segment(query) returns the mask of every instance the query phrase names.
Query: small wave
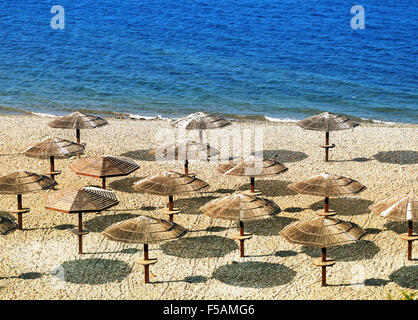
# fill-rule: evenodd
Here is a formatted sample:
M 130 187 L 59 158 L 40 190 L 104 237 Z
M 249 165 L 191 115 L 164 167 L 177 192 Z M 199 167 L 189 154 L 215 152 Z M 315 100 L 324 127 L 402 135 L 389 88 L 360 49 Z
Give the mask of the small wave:
M 128 115 L 129 119 L 142 120 L 156 120 L 163 119 L 161 115 L 153 116 L 145 116 L 133 114 L 130 114 Z
M 290 122 L 295 123 L 293 122 L 297 122 L 300 120 L 288 118 L 277 118 L 265 116 L 265 118 L 267 121 L 274 122 Z
M 56 115 L 44 113 L 35 112 L 31 112 L 32 114 L 37 116 L 44 117 L 57 117 Z
M 360 118 L 362 122 L 373 123 L 385 124 L 390 125 L 395 125 L 400 123 L 386 121 L 374 119 L 366 118 Z

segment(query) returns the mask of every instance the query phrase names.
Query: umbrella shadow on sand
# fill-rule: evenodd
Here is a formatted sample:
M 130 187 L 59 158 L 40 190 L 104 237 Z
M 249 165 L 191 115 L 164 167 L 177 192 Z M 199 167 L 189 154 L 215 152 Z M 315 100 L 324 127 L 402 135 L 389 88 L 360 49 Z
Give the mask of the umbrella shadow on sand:
M 15 222 L 15 217 L 9 213 L 4 211 L 0 211 L 0 235 L 4 235 L 9 233 L 17 229 L 17 225 Z
M 418 151 L 406 150 L 399 150 L 395 151 L 383 151 L 376 153 L 378 154 L 373 155 L 373 158 L 380 162 L 386 163 L 397 164 L 418 164 Z
M 369 206 L 373 204 L 373 202 L 369 200 L 364 199 L 352 198 L 331 198 L 329 201 L 329 206 L 330 210 L 335 211 L 339 215 L 356 215 L 370 213 Z M 308 209 L 317 210 L 324 210 L 324 201 L 320 200 L 310 205 Z
M 257 220 L 247 221 L 244 222 L 245 226 L 245 231 L 251 233 L 255 235 L 264 236 L 277 236 L 280 231 L 285 227 L 294 222 L 298 220 L 294 218 L 276 216 L 271 218 Z
M 131 158 L 135 160 L 146 161 L 155 161 L 155 156 L 148 153 L 150 151 L 141 149 L 140 150 L 128 151 L 121 154 L 120 156 L 127 157 Z
M 384 224 L 384 227 L 398 234 L 405 233 L 408 231 L 408 227 L 407 222 L 401 221 L 389 221 Z
M 115 223 L 125 220 L 133 218 L 138 217 L 138 215 L 136 215 L 128 213 L 122 213 L 118 214 L 104 215 L 99 215 L 91 219 L 84 222 L 85 227 L 91 232 L 102 232 L 108 227 L 114 224 Z
M 405 266 L 400 268 L 389 275 L 389 279 L 391 280 L 397 284 L 402 287 L 411 289 L 418 290 L 418 265 L 413 265 L 411 266 Z
M 354 261 L 365 260 L 373 258 L 381 249 L 373 242 L 368 240 L 360 240 L 354 243 L 331 247 L 327 248 L 327 253 L 329 256 L 337 261 Z M 321 257 L 321 252 L 320 248 L 318 248 L 307 246 L 303 246 L 301 250 L 304 253 L 310 256 L 310 257 L 317 258 Z
M 296 162 L 301 161 L 309 157 L 306 153 L 298 151 L 284 150 L 264 150 L 263 156 L 266 158 L 270 158 L 275 160 L 281 163 L 285 163 Z
M 238 249 L 238 246 L 234 240 L 214 235 L 205 236 L 182 238 L 178 240 L 164 243 L 160 247 L 165 254 L 182 258 L 194 259 L 195 258 L 201 258 L 222 257 Z
M 259 178 L 255 178 L 255 188 L 262 192 L 261 197 L 270 197 L 281 196 L 296 195 L 296 193 L 287 187 L 291 183 L 290 181 L 276 180 L 271 179 L 271 180 Z M 248 182 L 247 184 L 241 185 L 238 189 L 238 191 L 244 191 L 250 189 L 250 185 Z
M 233 262 L 233 263 L 221 266 L 213 272 L 212 277 L 226 284 L 236 286 L 242 287 L 261 288 L 272 287 L 286 284 L 292 281 L 296 274 L 295 271 L 281 264 L 263 262 L 253 261 L 249 261 L 245 262 Z
M 208 202 L 217 198 L 213 196 L 209 196 L 193 197 L 189 198 L 185 198 L 175 199 L 174 202 L 174 206 L 180 208 L 178 209 L 182 212 L 180 213 L 191 214 L 201 214 L 200 210 L 199 209 Z
M 138 191 L 134 190 L 133 187 L 134 183 L 135 183 L 143 179 L 143 177 L 126 177 L 128 178 L 118 179 L 120 180 L 115 180 L 109 183 L 109 187 L 114 190 L 130 193 L 138 193 Z
M 131 266 L 124 262 L 119 260 L 115 260 L 93 258 L 89 259 L 83 259 L 63 262 L 57 269 L 57 273 L 55 276 L 66 282 L 78 284 L 101 284 L 120 281 L 130 274 L 132 270 Z

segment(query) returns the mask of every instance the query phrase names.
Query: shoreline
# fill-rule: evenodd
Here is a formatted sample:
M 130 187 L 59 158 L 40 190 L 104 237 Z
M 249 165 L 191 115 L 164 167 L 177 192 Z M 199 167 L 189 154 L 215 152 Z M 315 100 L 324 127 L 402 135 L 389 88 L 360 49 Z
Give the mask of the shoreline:
M 170 121 L 178 119 L 180 117 L 164 117 L 160 115 L 147 115 L 134 114 L 123 112 L 118 112 L 106 110 L 101 110 L 79 109 L 78 111 L 103 117 L 109 119 L 121 119 L 144 120 L 163 120 Z M 225 113 L 218 113 L 216 114 L 229 120 L 239 122 L 248 122 L 287 123 L 296 123 L 304 118 L 298 119 L 273 117 L 265 115 L 251 115 L 249 114 L 237 115 Z M 50 118 L 64 115 L 78 110 L 77 109 L 71 110 L 66 110 L 56 114 L 32 111 L 17 108 L 8 106 L 0 106 L 0 110 L 8 111 L 11 113 L 0 113 L 0 116 L 34 116 Z M 392 121 L 363 118 L 344 113 L 336 113 L 345 116 L 363 125 L 366 124 L 377 124 L 401 126 L 406 125 L 418 126 L 418 123 L 410 122 L 392 122 Z M 321 112 L 320 110 L 318 113 L 307 114 L 305 118 Z
M 99 112 L 93 113 L 94 110 L 80 110 L 83 112 L 87 111 L 91 114 L 99 116 L 108 120 L 145 121 L 157 121 L 170 122 L 179 118 L 164 118 L 159 115 L 155 116 L 144 116 L 131 114 L 108 112 L 102 114 Z M 273 124 L 295 125 L 300 119 L 275 118 L 264 116 L 236 116 L 235 118 L 231 117 L 225 117 L 229 120 L 236 123 Z M 362 126 L 367 127 L 407 127 L 418 128 L 418 123 L 394 122 L 375 120 L 357 120 L 351 119 L 357 122 Z M 52 119 L 62 115 L 58 115 L 36 112 L 24 111 L 22 114 L 14 113 L 9 114 L 5 113 L 0 113 L 0 117 L 8 117 L 17 118 L 22 117 L 47 118 Z M 343 114 L 342 115 L 350 117 L 349 115 Z

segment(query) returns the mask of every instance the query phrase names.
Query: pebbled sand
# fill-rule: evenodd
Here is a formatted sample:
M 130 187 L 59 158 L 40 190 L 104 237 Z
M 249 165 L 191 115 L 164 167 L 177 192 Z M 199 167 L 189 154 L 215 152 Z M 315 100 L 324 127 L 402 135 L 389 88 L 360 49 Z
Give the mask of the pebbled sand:
M 393 223 L 371 215 L 367 208 L 375 200 L 390 196 L 418 190 L 418 125 L 401 125 L 365 124 L 351 131 L 331 133 L 331 142 L 338 146 L 330 152 L 330 163 L 323 163 L 323 133 L 303 130 L 292 123 L 236 122 L 228 128 L 210 132 L 211 138 L 217 135 L 224 141 L 232 129 L 238 132 L 263 130 L 265 156 L 278 155 L 278 159 L 290 169 L 279 176 L 256 179 L 256 188 L 262 191 L 264 196 L 275 201 L 283 209 L 277 218 L 246 223 L 246 231 L 255 235 L 246 244 L 246 258 L 239 258 L 238 245 L 228 237 L 237 232 L 237 223 L 225 221 L 213 221 L 199 212 L 199 207 L 213 198 L 223 196 L 243 186 L 248 187 L 249 179 L 223 176 L 217 172 L 215 162 L 191 162 L 189 170 L 210 184 L 210 188 L 202 193 L 186 194 L 175 198 L 175 204 L 183 213 L 175 217 L 175 221 L 191 231 L 178 241 L 150 246 L 150 257 L 158 259 L 158 263 L 151 267 L 153 284 L 143 285 L 143 269 L 132 262 L 142 256 L 142 246 L 113 242 L 100 235 L 100 231 L 115 222 L 142 214 L 161 217 L 159 210 L 166 205 L 167 198 L 132 192 L 131 185 L 142 177 L 158 173 L 164 169 L 182 172 L 182 163 L 156 163 L 145 152 L 155 145 L 157 132 L 170 129 L 169 122 L 161 120 L 149 121 L 109 119 L 110 126 L 81 132 L 81 141 L 87 143 L 86 155 L 112 154 L 129 156 L 138 161 L 141 168 L 130 176 L 108 179 L 108 187 L 116 191 L 121 204 L 101 214 L 84 214 L 84 226 L 91 231 L 84 239 L 85 254 L 77 255 L 77 239 L 69 230 L 77 224 L 77 216 L 44 210 L 45 192 L 23 195 L 23 206 L 32 208 L 23 218 L 25 231 L 16 230 L 0 237 L 0 299 L 387 299 L 388 294 L 399 299 L 402 290 L 413 292 L 418 290 L 418 242 L 413 248 L 413 261 L 406 261 L 406 245 L 396 234 L 406 232 L 406 224 Z M 312 265 L 311 258 L 319 256 L 319 250 L 289 243 L 277 233 L 286 225 L 296 220 L 314 218 L 316 210 L 321 210 L 322 198 L 295 194 L 285 187 L 290 183 L 325 171 L 350 177 L 366 185 L 367 190 L 355 197 L 330 200 L 330 208 L 338 212 L 337 217 L 357 223 L 369 232 L 359 243 L 328 249 L 329 256 L 337 261 L 336 265 L 328 270 L 328 287 L 320 288 L 320 270 Z M 27 146 L 49 135 L 75 140 L 75 131 L 54 129 L 45 125 L 51 119 L 31 116 L 1 116 L 0 121 L 2 136 L 0 143 L 0 175 L 21 169 L 42 173 L 48 169 L 48 161 L 26 157 L 18 154 Z M 67 167 L 70 160 L 56 160 L 56 168 L 64 172 L 56 178 L 60 188 L 100 185 L 100 180 L 76 175 Z M 0 216 L 16 220 L 7 212 L 17 204 L 14 196 L 0 195 Z

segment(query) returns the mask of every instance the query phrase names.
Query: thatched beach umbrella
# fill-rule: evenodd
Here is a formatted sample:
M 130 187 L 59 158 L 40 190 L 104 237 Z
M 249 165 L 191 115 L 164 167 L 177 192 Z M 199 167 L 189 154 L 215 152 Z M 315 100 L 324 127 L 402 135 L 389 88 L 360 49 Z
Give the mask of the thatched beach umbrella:
M 137 191 L 155 195 L 168 196 L 169 200 L 169 208 L 162 211 L 164 213 L 169 215 L 169 221 L 173 221 L 173 215 L 181 212 L 177 209 L 173 207 L 173 196 L 190 192 L 198 191 L 209 186 L 207 183 L 202 180 L 192 176 L 186 175 L 171 171 L 166 171 L 161 174 L 152 176 L 139 181 L 134 184 L 133 187 Z
M 156 243 L 170 240 L 178 238 L 182 236 L 186 233 L 186 229 L 176 223 L 161 219 L 154 218 L 149 216 L 139 216 L 137 217 L 119 222 L 105 229 L 101 234 L 112 240 L 127 243 L 139 243 L 144 245 L 144 259 L 138 260 L 135 262 L 144 266 L 144 273 L 145 283 L 149 283 L 149 266 L 157 262 L 157 259 L 149 259 L 148 245 L 151 243 Z
M 78 111 L 61 117 L 59 117 L 52 121 L 47 124 L 52 128 L 71 129 L 76 129 L 76 135 L 77 143 L 80 143 L 80 129 L 91 129 L 103 126 L 108 124 L 108 121 L 100 117 L 95 116 L 86 114 Z
M 46 209 L 65 213 L 78 213 L 78 228 L 71 231 L 78 236 L 78 253 L 82 255 L 82 236 L 90 233 L 86 230 L 83 230 L 82 225 L 82 213 L 91 212 L 99 212 L 110 208 L 118 204 L 119 202 L 114 191 L 106 190 L 94 187 L 85 187 L 81 189 L 66 189 L 53 192 L 47 196 L 47 203 L 45 206 Z
M 379 215 L 390 220 L 399 221 L 408 221 L 408 233 L 404 233 L 399 235 L 400 239 L 408 242 L 407 260 L 412 260 L 412 242 L 418 239 L 418 235 L 413 233 L 413 221 L 418 221 L 418 197 L 414 195 L 407 195 L 405 196 L 392 197 L 382 200 L 378 201 L 373 204 L 369 207 L 372 213 Z
M 305 221 L 298 221 L 291 224 L 284 228 L 279 234 L 283 236 L 288 242 L 304 245 L 317 247 L 321 248 L 321 258 L 312 260 L 313 264 L 322 268 L 322 286 L 326 286 L 326 268 L 334 265 L 336 261 L 326 258 L 326 248 L 334 246 L 352 243 L 356 241 L 365 234 L 364 230 L 354 223 L 336 219 L 331 217 L 321 216 L 311 220 Z
M 335 144 L 329 145 L 329 131 L 337 131 L 350 129 L 360 125 L 359 124 L 343 116 L 328 112 L 325 112 L 320 114 L 309 117 L 296 123 L 301 127 L 308 130 L 324 131 L 326 135 L 325 140 L 325 145 L 321 145 L 320 147 L 325 149 L 325 161 L 328 161 L 328 157 L 329 149 L 335 147 Z
M 22 153 L 27 156 L 42 159 L 50 158 L 50 171 L 44 174 L 51 176 L 52 180 L 57 175 L 61 173 L 60 171 L 56 171 L 54 161 L 55 158 L 69 158 L 75 155 L 81 155 L 84 151 L 84 145 L 83 145 L 56 137 L 47 137 L 39 142 L 32 145 L 25 149 Z
M 44 190 L 52 188 L 57 184 L 56 181 L 47 176 L 27 171 L 22 170 L 20 171 L 13 172 L 1 177 L 0 178 L 0 194 L 12 194 L 17 195 L 17 210 L 11 211 L 11 213 L 17 214 L 18 220 L 18 229 L 23 230 L 22 218 L 22 214 L 30 212 L 30 208 L 22 208 L 22 194 Z
M 244 221 L 261 219 L 277 215 L 281 210 L 277 204 L 270 200 L 263 198 L 241 193 L 242 194 L 235 194 L 213 200 L 204 205 L 200 209 L 204 214 L 214 219 L 230 220 L 239 222 L 240 232 L 238 235 L 233 235 L 232 238 L 240 241 L 240 256 L 244 258 L 244 241 L 251 238 L 252 235 L 244 232 Z
M 290 184 L 288 188 L 298 193 L 310 195 L 321 196 L 325 198 L 324 203 L 324 215 L 334 215 L 329 213 L 329 197 L 338 197 L 357 194 L 365 190 L 367 188 L 360 183 L 350 178 L 327 173 L 323 173 L 301 181 Z
M 125 157 L 117 156 L 109 156 L 98 156 L 82 158 L 76 160 L 69 164 L 69 168 L 77 174 L 102 179 L 102 188 L 106 190 L 106 178 L 112 177 L 123 176 L 128 175 L 138 169 L 139 169 L 139 166 L 133 159 Z
M 218 171 L 226 175 L 243 176 L 250 177 L 250 188 L 249 193 L 253 195 L 260 195 L 261 191 L 255 190 L 255 177 L 268 176 L 277 175 L 284 172 L 288 170 L 284 165 L 272 159 L 263 159 L 250 155 L 252 156 L 242 157 L 239 159 L 230 161 L 229 163 L 219 165 Z
M 184 172 L 187 176 L 189 173 L 188 169 L 189 167 L 189 160 L 205 160 L 209 157 L 215 156 L 219 154 L 219 151 L 215 149 L 210 147 L 208 144 L 195 142 L 196 141 L 184 139 L 186 140 L 179 140 L 174 143 L 161 145 L 156 148 L 150 150 L 148 154 L 154 155 L 156 161 L 161 160 L 167 159 L 172 160 L 177 160 L 184 161 Z
M 230 121 L 221 117 L 211 114 L 203 112 L 197 112 L 189 115 L 185 117 L 172 122 L 171 125 L 177 128 L 182 128 L 188 130 L 199 130 L 199 135 L 200 143 L 203 143 L 203 130 L 214 129 L 221 128 L 232 124 Z

